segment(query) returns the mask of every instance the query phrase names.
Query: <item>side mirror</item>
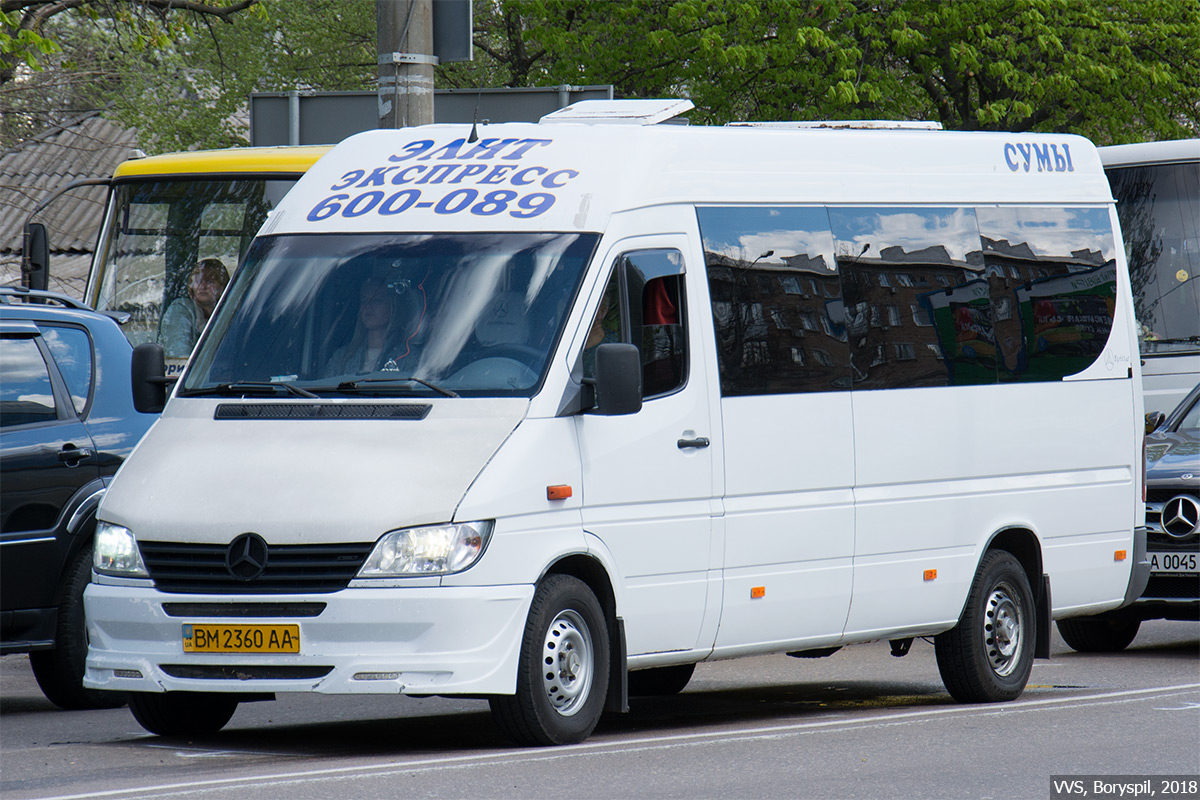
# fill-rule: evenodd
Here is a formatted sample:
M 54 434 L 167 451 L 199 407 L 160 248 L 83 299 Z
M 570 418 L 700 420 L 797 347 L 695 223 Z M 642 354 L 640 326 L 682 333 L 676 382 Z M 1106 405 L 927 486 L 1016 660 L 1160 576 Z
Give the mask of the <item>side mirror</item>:
M 144 343 L 134 347 L 131 368 L 131 386 L 134 405 L 136 410 L 141 413 L 159 413 L 165 408 L 168 380 L 165 376 L 165 364 L 164 351 L 160 345 L 153 343 Z
M 1158 429 L 1166 421 L 1166 415 L 1160 411 L 1155 411 L 1145 414 L 1145 432 L 1148 434 Z
M 49 267 L 49 249 L 47 229 L 43 223 L 30 222 L 25 225 L 23 243 L 22 284 L 31 289 L 44 291 L 48 289 Z
M 595 377 L 594 381 L 595 401 L 593 413 L 609 416 L 633 414 L 639 411 L 642 405 L 642 369 L 640 352 L 635 345 L 621 343 L 607 343 L 597 346 L 595 354 Z

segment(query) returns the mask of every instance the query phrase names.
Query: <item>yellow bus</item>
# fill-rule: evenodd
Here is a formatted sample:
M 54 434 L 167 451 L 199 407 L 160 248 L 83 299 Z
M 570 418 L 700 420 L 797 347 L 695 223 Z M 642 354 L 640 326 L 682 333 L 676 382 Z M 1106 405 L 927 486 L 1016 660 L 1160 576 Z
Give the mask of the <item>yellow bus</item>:
M 131 318 L 122 327 L 131 343 L 158 342 L 167 350 L 169 374 L 180 372 L 211 309 L 196 300 L 197 287 L 219 294 L 269 213 L 303 173 L 330 148 L 326 146 L 292 146 L 185 152 L 128 160 L 117 167 L 111 180 L 107 208 L 83 300 L 100 311 L 122 312 Z M 207 275 L 209 286 L 198 287 Z

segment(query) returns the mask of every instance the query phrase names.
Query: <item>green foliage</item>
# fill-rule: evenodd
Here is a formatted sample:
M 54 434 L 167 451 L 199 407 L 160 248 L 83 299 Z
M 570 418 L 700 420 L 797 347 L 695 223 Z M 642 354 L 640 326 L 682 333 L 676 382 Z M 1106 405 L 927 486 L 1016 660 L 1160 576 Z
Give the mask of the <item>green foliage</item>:
M 1200 112 L 1200 0 L 887 0 L 770 0 L 615 0 L 601 3 L 572 0 L 501 0 L 476 3 L 477 44 L 489 60 L 524 53 L 519 69 L 494 69 L 512 86 L 569 83 L 613 83 L 619 96 L 687 96 L 698 105 L 691 119 L 702 124 L 751 119 L 913 118 L 938 120 L 949 129 L 1078 132 L 1103 143 L 1198 135 Z M 494 46 L 498 31 L 504 31 L 504 47 Z
M 474 0 L 476 60 L 437 67 L 438 88 L 613 84 L 618 97 L 689 97 L 696 105 L 692 122 L 718 125 L 732 120 L 933 119 L 950 129 L 1075 132 L 1102 144 L 1200 135 L 1200 0 L 821 0 Z M 262 0 L 248 10 L 222 16 L 154 10 L 171 0 L 86 0 L 54 29 L 27 25 L 35 0 L 0 0 L 0 64 L 29 70 L 44 63 L 90 76 L 87 87 L 75 84 L 72 102 L 106 106 L 108 115 L 139 129 L 151 151 L 244 143 L 246 95 L 256 91 L 373 89 L 376 75 L 374 0 Z M 248 0 L 206 0 L 206 6 L 228 10 Z M 0 102 L 7 87 L 0 68 Z
M 239 18 L 235 24 L 207 26 L 178 36 L 168 48 L 144 49 L 135 63 L 123 65 L 120 83 L 102 96 L 111 117 L 142 132 L 144 149 L 155 152 L 247 144 L 245 108 L 251 92 L 278 92 L 292 90 L 372 90 L 375 73 L 375 13 L 373 0 L 306 0 L 302 2 L 265 2 L 256 7 L 261 13 Z

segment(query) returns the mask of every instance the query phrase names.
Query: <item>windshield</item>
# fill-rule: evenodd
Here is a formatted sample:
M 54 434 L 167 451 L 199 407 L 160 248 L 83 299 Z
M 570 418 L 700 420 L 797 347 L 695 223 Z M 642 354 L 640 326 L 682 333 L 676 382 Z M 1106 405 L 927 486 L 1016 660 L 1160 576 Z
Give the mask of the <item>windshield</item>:
M 1200 272 L 1200 162 L 1181 163 L 1109 169 L 1107 173 L 1113 190 L 1125 242 L 1138 322 L 1141 353 L 1148 355 L 1200 350 L 1200 280 L 1196 280 Z
M 269 211 L 296 181 L 292 179 L 229 178 L 211 179 L 173 178 L 119 183 L 114 187 L 109 215 L 89 285 L 89 300 L 98 310 L 116 310 L 132 314 L 130 322 L 121 328 L 134 345 L 152 341 L 163 345 L 170 375 L 181 370 L 214 306 Z
M 200 347 L 179 394 L 244 393 L 248 390 L 317 394 L 531 396 L 540 383 L 585 268 L 599 237 L 595 234 L 479 233 L 471 234 L 317 234 L 266 237 L 256 241 Z

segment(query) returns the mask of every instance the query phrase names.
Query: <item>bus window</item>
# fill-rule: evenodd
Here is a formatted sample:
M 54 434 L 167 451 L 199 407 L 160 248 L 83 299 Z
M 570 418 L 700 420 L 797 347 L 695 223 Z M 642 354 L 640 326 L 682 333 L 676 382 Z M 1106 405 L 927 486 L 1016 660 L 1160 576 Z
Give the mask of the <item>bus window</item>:
M 161 341 L 163 314 L 174 302 L 187 299 L 189 281 L 198 264 L 216 259 L 232 274 L 270 210 L 294 183 L 294 179 L 227 178 L 213 179 L 161 178 L 120 182 L 115 186 L 92 277 L 92 301 L 97 309 L 129 312 L 133 318 L 123 329 L 133 344 Z M 181 367 L 187 354 L 172 353 L 173 367 Z

